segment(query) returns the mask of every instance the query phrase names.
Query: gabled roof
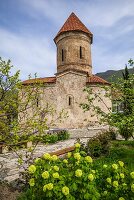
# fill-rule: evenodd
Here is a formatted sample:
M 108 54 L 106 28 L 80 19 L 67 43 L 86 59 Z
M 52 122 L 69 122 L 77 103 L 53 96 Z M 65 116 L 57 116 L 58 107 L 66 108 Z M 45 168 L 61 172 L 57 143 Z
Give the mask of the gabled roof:
M 28 85 L 38 83 L 42 84 L 43 83 L 56 83 L 56 77 L 46 77 L 44 78 L 29 79 L 22 82 L 23 85 Z
M 89 76 L 87 80 L 87 83 L 92 84 L 103 84 L 112 85 L 110 83 L 103 79 L 95 75 L 91 75 L 93 76 Z
M 80 31 L 84 32 L 90 36 L 92 39 L 93 35 L 87 28 L 73 12 L 72 12 L 70 16 L 68 18 L 64 24 L 61 28 L 60 30 L 54 39 L 54 42 L 56 38 L 62 33 L 70 31 Z
M 56 83 L 56 77 L 44 77 L 46 78 L 42 78 L 30 79 L 26 80 L 21 83 L 24 85 L 36 84 L 41 83 L 39 84 L 45 83 L 49 83 L 47 84 L 52 83 Z M 105 84 L 110 85 L 110 83 L 103 79 L 95 75 L 91 75 L 93 76 L 87 77 L 87 84 Z

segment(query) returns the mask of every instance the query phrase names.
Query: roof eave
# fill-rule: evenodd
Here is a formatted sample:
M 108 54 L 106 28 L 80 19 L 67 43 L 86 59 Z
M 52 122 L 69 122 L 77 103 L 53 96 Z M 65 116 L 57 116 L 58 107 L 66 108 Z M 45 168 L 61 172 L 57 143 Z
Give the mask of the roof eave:
M 105 83 L 99 82 L 86 82 L 87 85 L 106 85 L 111 86 L 111 84 L 107 82 L 108 83 L 103 82 Z
M 80 32 L 84 33 L 90 37 L 91 39 L 91 45 L 93 42 L 93 34 L 92 33 L 88 33 L 81 30 L 67 30 L 69 31 L 64 31 L 60 33 L 58 33 L 54 39 L 53 39 L 56 45 L 56 39 L 61 35 L 68 32 Z
M 31 82 L 27 83 L 23 83 L 21 84 L 25 86 L 26 85 L 32 85 L 45 84 L 55 84 L 56 82 L 57 81 L 53 82 L 35 82 L 29 83 Z

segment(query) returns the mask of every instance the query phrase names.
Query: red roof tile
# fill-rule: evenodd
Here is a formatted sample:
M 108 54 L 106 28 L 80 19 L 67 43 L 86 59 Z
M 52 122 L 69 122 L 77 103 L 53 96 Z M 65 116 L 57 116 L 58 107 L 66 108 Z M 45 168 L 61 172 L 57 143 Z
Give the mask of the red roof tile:
M 24 85 L 28 85 L 36 83 L 56 83 L 56 77 L 46 77 L 44 78 L 39 78 L 26 80 L 21 83 Z M 110 83 L 103 79 L 95 75 L 91 75 L 93 76 L 88 77 L 87 84 L 105 84 L 110 85 Z
M 92 84 L 105 84 L 110 85 L 110 83 L 103 79 L 95 75 L 91 75 L 93 76 L 88 77 L 87 83 Z
M 75 30 L 79 31 L 82 31 L 86 33 L 87 33 L 92 39 L 93 35 L 87 28 L 74 13 L 71 13 L 71 14 L 66 21 L 58 33 L 54 39 L 54 40 L 62 33 L 69 31 L 77 31 Z
M 56 81 L 56 77 L 47 77 L 43 78 L 39 78 L 26 80 L 22 82 L 23 85 L 27 85 L 35 83 L 55 83 Z

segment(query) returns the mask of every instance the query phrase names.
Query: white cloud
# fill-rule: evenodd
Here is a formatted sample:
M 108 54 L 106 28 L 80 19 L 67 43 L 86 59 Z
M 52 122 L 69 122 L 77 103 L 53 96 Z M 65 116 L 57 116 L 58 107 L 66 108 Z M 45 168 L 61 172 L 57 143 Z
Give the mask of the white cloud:
M 134 42 L 132 34 L 134 27 L 133 20 L 132 16 L 134 16 L 134 0 L 114 0 L 110 1 L 104 0 L 98 1 L 100 0 L 80 0 L 22 0 L 16 0 L 18 3 L 19 9 L 21 9 L 21 14 L 25 16 L 24 22 L 17 11 L 16 18 L 18 15 L 18 24 L 20 24 L 18 28 L 20 32 L 16 33 L 9 31 L 9 27 L 4 28 L 0 28 L 0 36 L 1 40 L 0 47 L 0 56 L 6 59 L 10 58 L 12 62 L 16 67 L 14 70 L 21 69 L 22 76 L 23 80 L 27 78 L 28 74 L 33 74 L 37 72 L 39 76 L 52 76 L 56 71 L 56 50 L 52 44 L 52 38 L 48 35 L 48 31 L 46 35 L 45 28 L 40 30 L 41 26 L 48 25 L 45 27 L 51 26 L 50 30 L 56 35 L 56 33 L 64 23 L 68 16 L 71 12 L 75 12 L 76 14 L 83 22 L 89 29 L 94 30 L 95 41 L 93 45 L 93 51 L 92 55 L 93 59 L 94 72 L 98 72 L 107 70 L 112 68 L 117 69 L 123 67 L 125 63 L 129 58 L 133 56 L 134 52 L 131 44 Z M 125 42 L 130 44 L 126 48 L 120 50 L 121 46 L 125 46 Z M 34 23 L 36 24 L 36 28 L 39 23 L 39 28 L 34 33 Z M 99 42 L 97 38 L 101 38 Z M 112 45 L 117 42 L 117 45 Z M 30 20 L 26 17 L 30 17 Z M 126 35 L 129 37 L 123 37 Z M 15 22 L 11 20 L 12 23 Z M 131 35 L 129 34 L 131 31 Z
M 95 73 L 100 72 L 104 72 L 108 70 L 118 70 L 124 68 L 125 64 L 127 64 L 127 61 L 131 58 L 133 59 L 134 52 L 132 48 L 131 48 L 127 51 L 119 51 L 117 54 L 116 50 L 112 52 L 113 51 L 106 52 L 107 49 L 102 46 L 99 46 L 95 45 L 92 50 L 93 64 L 93 72 Z M 95 67 L 96 66 L 98 67 Z
M 68 5 L 68 3 L 67 1 L 57 0 L 59 1 L 51 0 L 25 0 L 21 1 L 21 0 L 20 1 L 22 8 L 27 14 L 35 19 L 39 20 L 43 18 L 44 17 L 48 19 L 49 20 L 51 20 L 56 23 L 64 22 L 65 18 L 66 20 L 66 15 L 68 15 L 69 14 L 67 9 Z
M 56 71 L 56 51 L 49 45 L 49 41 L 47 39 L 41 38 L 32 37 L 32 35 L 18 35 L 16 34 L 3 29 L 0 29 L 0 38 L 2 38 L 0 46 L 0 55 L 5 59 L 11 59 L 12 63 L 12 64 L 16 66 L 14 70 L 16 70 L 20 69 L 22 73 L 22 79 L 27 78 L 28 74 L 32 74 L 36 73 L 36 71 L 39 76 L 53 76 L 54 71 Z
M 57 0 L 24 0 L 20 2 L 22 2 L 23 8 L 30 16 L 38 19 L 39 18 L 43 16 L 44 16 L 53 21 L 57 24 L 60 24 L 64 22 L 64 21 L 68 16 L 71 12 L 76 12 L 85 24 L 93 26 L 111 26 L 119 20 L 125 16 L 134 16 L 134 11 L 133 13 L 134 7 L 134 1 L 132 0 L 115 0 L 109 1 L 105 0 L 97 1 L 99 0 L 89 1 L 77 1 Z
M 132 0 L 115 0 L 109 1 L 105 0 L 99 1 L 95 0 L 91 7 L 90 8 L 90 3 L 87 3 L 89 4 L 85 6 L 84 15 L 85 20 L 89 23 L 89 18 L 90 20 L 90 24 L 93 26 L 104 26 L 108 27 L 112 26 L 119 20 L 124 17 L 129 16 L 134 16 L 134 11 L 133 13 L 134 7 L 134 1 Z M 83 2 L 80 3 L 83 4 L 84 4 L 85 3 Z M 84 5 L 83 5 L 83 9 L 84 7 Z

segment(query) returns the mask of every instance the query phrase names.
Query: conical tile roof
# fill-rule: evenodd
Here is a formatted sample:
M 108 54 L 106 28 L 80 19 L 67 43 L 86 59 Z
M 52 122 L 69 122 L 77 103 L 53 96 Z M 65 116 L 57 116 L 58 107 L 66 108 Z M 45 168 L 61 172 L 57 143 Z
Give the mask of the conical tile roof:
M 90 36 L 92 39 L 93 35 L 87 28 L 74 13 L 71 13 L 71 14 L 68 18 L 64 24 L 61 28 L 60 30 L 54 39 L 54 42 L 56 38 L 61 34 L 65 32 L 72 31 L 80 31 L 84 32 Z

